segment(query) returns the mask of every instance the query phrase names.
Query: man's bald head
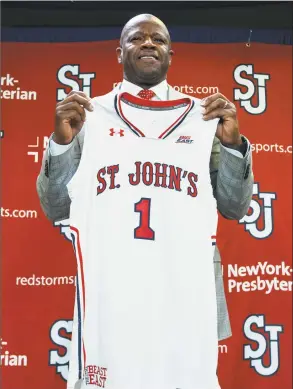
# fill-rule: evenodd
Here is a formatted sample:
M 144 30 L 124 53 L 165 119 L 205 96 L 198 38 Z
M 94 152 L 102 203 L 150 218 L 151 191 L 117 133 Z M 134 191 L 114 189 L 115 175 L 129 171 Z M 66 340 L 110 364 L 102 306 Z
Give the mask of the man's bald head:
M 150 22 L 159 25 L 164 29 L 167 36 L 168 36 L 169 42 L 171 41 L 169 32 L 165 24 L 157 17 L 151 14 L 139 14 L 128 21 L 123 28 L 120 38 L 120 44 L 122 47 L 124 37 L 127 32 L 136 25 L 141 23 Z

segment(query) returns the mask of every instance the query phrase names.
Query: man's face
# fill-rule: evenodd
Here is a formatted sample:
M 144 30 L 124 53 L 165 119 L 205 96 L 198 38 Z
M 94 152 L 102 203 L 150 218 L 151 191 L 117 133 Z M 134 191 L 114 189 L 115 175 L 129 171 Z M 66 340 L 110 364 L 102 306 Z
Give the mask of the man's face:
M 147 21 L 141 21 L 129 26 L 123 34 L 121 41 L 121 48 L 117 48 L 117 55 L 124 67 L 124 77 L 131 82 L 138 84 L 154 85 L 160 82 L 166 78 L 166 74 L 171 61 L 171 57 L 173 52 L 170 48 L 170 40 L 169 35 L 165 27 L 156 21 L 149 20 Z

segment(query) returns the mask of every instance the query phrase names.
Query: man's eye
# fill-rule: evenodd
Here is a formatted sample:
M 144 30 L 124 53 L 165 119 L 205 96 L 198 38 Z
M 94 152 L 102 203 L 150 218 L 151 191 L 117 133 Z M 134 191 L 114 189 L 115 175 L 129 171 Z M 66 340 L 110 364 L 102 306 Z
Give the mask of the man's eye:
M 131 38 L 131 41 L 136 41 L 140 39 L 140 37 L 135 37 Z
M 165 41 L 163 39 L 159 38 L 155 38 L 154 40 L 161 43 L 165 43 Z

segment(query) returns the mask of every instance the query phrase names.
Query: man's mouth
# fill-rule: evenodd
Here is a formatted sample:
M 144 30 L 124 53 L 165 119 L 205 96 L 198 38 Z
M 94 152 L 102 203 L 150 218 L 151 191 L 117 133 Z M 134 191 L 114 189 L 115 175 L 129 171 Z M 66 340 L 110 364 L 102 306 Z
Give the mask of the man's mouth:
M 138 57 L 139 59 L 148 60 L 158 60 L 158 56 L 154 54 L 150 54 L 146 55 L 141 55 Z

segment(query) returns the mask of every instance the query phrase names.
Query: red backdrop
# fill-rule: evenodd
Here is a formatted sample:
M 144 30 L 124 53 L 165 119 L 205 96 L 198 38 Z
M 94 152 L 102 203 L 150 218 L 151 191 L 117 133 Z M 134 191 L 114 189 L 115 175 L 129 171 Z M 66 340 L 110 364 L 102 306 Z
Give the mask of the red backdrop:
M 248 215 L 241 222 L 219 219 L 218 242 L 222 257 L 224 280 L 231 321 L 233 336 L 219 344 L 219 375 L 222 389 L 292 389 L 292 341 L 292 228 L 291 224 L 292 172 L 292 47 L 254 43 L 249 48 L 242 44 L 179 44 L 174 44 L 175 56 L 169 74 L 168 83 L 201 99 L 218 90 L 236 103 L 241 131 L 252 142 L 255 192 Z M 71 245 L 60 233 L 60 227 L 54 228 L 42 213 L 36 191 L 36 181 L 48 136 L 53 132 L 56 100 L 77 86 L 93 97 L 108 92 L 121 78 L 121 70 L 115 58 L 116 41 L 93 43 L 49 44 L 3 43 L 1 85 L 2 111 L 1 172 L 2 194 L 1 214 L 2 224 L 2 305 L 1 364 L 3 389 L 64 389 L 67 376 L 74 294 L 75 259 Z

